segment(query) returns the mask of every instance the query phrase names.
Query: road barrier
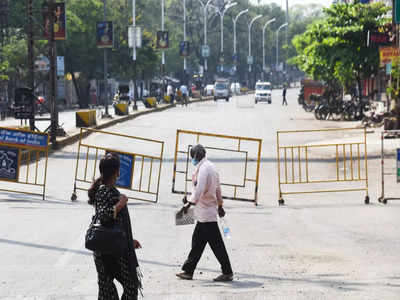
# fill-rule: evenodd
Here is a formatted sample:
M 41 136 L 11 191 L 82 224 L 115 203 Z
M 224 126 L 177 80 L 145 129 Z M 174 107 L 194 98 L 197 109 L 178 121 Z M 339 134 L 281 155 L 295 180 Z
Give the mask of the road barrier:
M 125 195 L 130 199 L 156 203 L 158 199 L 159 188 L 163 154 L 164 148 L 164 142 L 145 138 L 91 129 L 83 129 L 82 127 L 79 140 L 74 183 L 74 187 L 71 199 L 74 202 L 77 198 L 76 190 L 80 190 L 87 191 L 95 178 L 100 176 L 98 168 L 99 160 L 107 153 L 114 153 L 118 155 L 120 159 L 120 175 L 116 182 L 116 186 L 124 190 Z M 95 134 L 95 141 L 89 142 L 82 139 L 91 133 Z M 134 148 L 136 152 L 128 152 L 128 148 Z M 109 147 L 110 144 L 115 145 L 114 149 Z
M 157 99 L 154 97 L 149 97 L 145 99 L 144 104 L 146 108 L 153 108 L 157 107 Z
M 185 195 L 190 194 L 188 191 L 188 185 L 192 180 L 191 175 L 195 168 L 190 164 L 190 148 L 200 142 L 206 149 L 208 159 L 216 164 L 219 171 L 222 188 L 222 195 L 224 199 L 254 202 L 256 206 L 258 203 L 258 189 L 261 153 L 262 140 L 254 138 L 232 136 L 184 130 L 177 130 L 172 185 L 172 192 Z
M 27 130 L 21 130 L 10 128 L 0 128 L 0 181 L 6 182 L 5 187 L 0 187 L 0 191 L 42 196 L 43 201 L 45 199 L 49 140 L 48 134 L 35 132 Z
M 115 114 L 121 116 L 130 114 L 129 113 L 129 107 L 128 103 L 116 103 L 114 106 Z
M 82 110 L 76 112 L 76 127 L 80 128 L 85 127 L 89 127 L 94 126 L 97 124 L 96 117 L 96 110 Z
M 381 133 L 381 194 L 377 201 L 386 205 L 388 200 L 400 200 L 400 196 L 391 196 L 385 195 L 386 190 L 385 187 L 385 177 L 392 176 L 392 182 L 400 183 L 400 148 L 396 148 L 396 153 L 392 153 L 385 156 L 385 149 L 384 142 L 385 138 L 392 138 L 400 135 L 400 130 L 386 130 Z M 386 163 L 388 158 L 392 158 L 390 164 Z
M 169 104 L 171 101 L 171 96 L 167 95 L 164 95 L 164 101 Z
M 341 129 L 302 130 L 288 131 L 277 131 L 277 153 L 278 165 L 279 205 L 284 205 L 283 195 L 338 192 L 365 191 L 366 195 L 364 200 L 365 204 L 369 204 L 368 187 L 368 174 L 367 155 L 366 128 L 347 128 Z M 357 133 L 363 133 L 362 137 L 356 136 L 352 137 L 350 142 L 345 142 L 322 144 L 294 144 L 293 141 L 300 139 L 302 134 L 309 139 L 311 135 L 315 139 L 319 134 L 336 133 L 340 134 L 339 139 L 346 133 L 351 134 L 352 132 Z M 312 152 L 318 149 L 323 149 L 324 153 L 322 158 L 318 157 L 312 158 Z M 330 171 L 328 163 L 335 164 L 334 173 Z M 291 190 L 289 191 L 281 191 L 284 186 Z M 332 135 L 324 139 L 333 139 Z M 330 154 L 333 158 L 327 158 Z M 314 173 L 315 166 L 318 166 Z

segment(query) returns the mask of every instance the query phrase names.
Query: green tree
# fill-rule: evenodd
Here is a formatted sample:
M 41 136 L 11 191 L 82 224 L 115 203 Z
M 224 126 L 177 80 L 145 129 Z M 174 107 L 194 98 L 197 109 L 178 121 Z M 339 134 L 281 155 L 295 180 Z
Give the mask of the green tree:
M 344 87 L 357 83 L 359 91 L 359 95 L 361 95 L 361 81 L 378 72 L 379 62 L 378 48 L 371 46 L 367 48 L 367 32 L 375 30 L 380 26 L 388 22 L 384 15 L 390 10 L 381 3 L 375 3 L 367 5 L 357 3 L 355 4 L 335 4 L 328 8 L 324 9 L 324 19 L 317 21 L 308 27 L 306 32 L 301 35 L 296 36 L 293 40 L 293 44 L 297 51 L 297 55 L 290 61 L 313 78 L 324 80 L 331 84 L 339 81 Z

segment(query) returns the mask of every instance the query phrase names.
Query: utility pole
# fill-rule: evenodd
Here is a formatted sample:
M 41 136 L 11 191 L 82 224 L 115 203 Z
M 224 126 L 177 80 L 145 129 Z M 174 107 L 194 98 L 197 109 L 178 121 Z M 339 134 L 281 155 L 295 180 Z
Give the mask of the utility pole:
M 33 0 L 27 0 L 28 22 L 28 78 L 28 84 L 29 90 L 30 88 L 33 94 L 34 92 L 34 48 L 33 25 Z M 29 120 L 30 130 L 34 131 L 35 129 L 35 104 L 33 101 L 32 105 L 33 109 L 33 112 Z
M 164 81 L 165 63 L 165 52 L 166 51 L 162 50 L 162 62 L 161 69 L 162 83 L 162 87 L 161 96 L 163 100 L 164 98 L 164 93 L 165 85 Z M 162 31 L 166 30 L 165 29 L 164 11 L 165 9 L 165 0 L 162 0 L 161 15 Z
M 136 42 L 136 32 L 137 34 L 136 27 L 136 1 L 134 0 L 132 0 L 133 10 L 133 14 L 132 21 L 134 37 L 133 40 L 133 54 L 134 74 L 134 94 L 133 92 L 134 98 L 134 104 L 133 109 L 136 110 L 137 110 L 137 102 L 136 102 L 138 97 L 137 86 L 137 80 L 136 82 L 137 76 L 137 66 L 136 59 L 137 61 Z
M 183 25 L 183 33 L 184 37 L 183 38 L 185 43 L 186 41 L 186 0 L 183 0 L 184 15 L 183 16 L 184 20 Z M 185 55 L 184 60 L 184 74 L 186 80 L 187 61 L 187 59 Z
M 109 112 L 108 109 L 108 71 L 107 52 L 107 48 L 104 48 L 104 94 L 105 94 L 104 98 L 105 114 L 103 117 L 110 118 Z M 107 22 L 106 7 L 106 0 L 103 0 L 103 16 L 104 22 Z
M 56 137 L 57 137 L 58 123 L 58 113 L 56 101 L 57 97 L 57 86 L 56 60 L 56 44 L 54 34 L 54 25 L 55 21 L 54 8 L 55 0 L 49 0 L 48 3 L 49 32 L 49 39 L 50 73 L 50 88 L 51 120 L 50 139 L 53 150 L 58 148 Z

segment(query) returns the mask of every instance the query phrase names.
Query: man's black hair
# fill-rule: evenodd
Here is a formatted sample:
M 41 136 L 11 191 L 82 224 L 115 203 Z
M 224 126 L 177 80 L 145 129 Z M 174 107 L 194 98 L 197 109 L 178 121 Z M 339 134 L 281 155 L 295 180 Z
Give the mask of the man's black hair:
M 197 159 L 195 160 L 200 161 L 205 157 L 206 154 L 206 151 L 204 147 L 200 144 L 198 144 L 196 145 L 190 149 L 190 152 L 191 158 Z

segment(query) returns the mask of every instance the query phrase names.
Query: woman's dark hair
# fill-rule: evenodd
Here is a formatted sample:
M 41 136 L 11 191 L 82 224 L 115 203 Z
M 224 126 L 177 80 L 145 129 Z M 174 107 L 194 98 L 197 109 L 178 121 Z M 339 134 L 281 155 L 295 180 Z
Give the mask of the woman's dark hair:
M 101 184 L 107 184 L 110 180 L 119 170 L 120 166 L 120 162 L 119 157 L 115 154 L 111 153 L 107 153 L 104 157 L 101 158 L 99 165 L 100 173 L 100 177 L 95 180 L 92 185 L 88 191 L 89 200 L 88 201 L 89 205 L 93 205 L 95 201 L 95 196 Z
M 205 149 L 201 144 L 198 144 L 196 145 L 190 149 L 190 153 L 191 157 L 195 159 L 199 162 L 204 158 L 206 154 L 206 150 Z

